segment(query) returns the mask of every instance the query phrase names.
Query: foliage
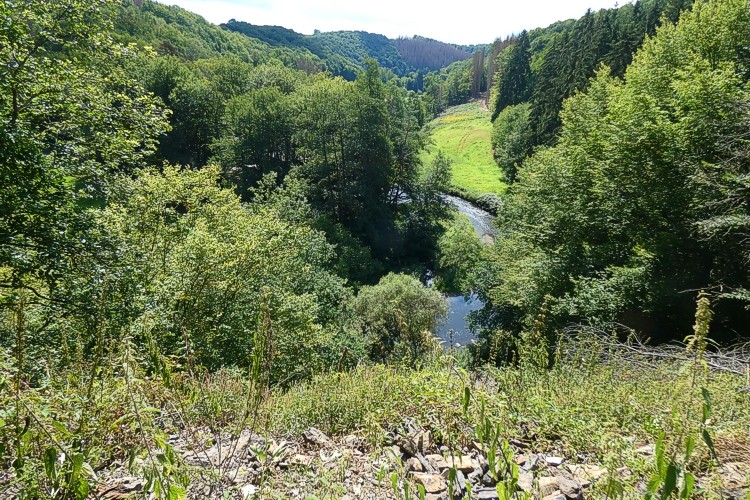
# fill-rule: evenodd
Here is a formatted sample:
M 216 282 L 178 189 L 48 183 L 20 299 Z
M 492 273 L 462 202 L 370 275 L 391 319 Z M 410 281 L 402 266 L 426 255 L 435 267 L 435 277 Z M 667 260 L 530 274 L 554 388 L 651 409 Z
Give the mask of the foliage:
M 506 107 L 497 117 L 493 123 L 492 136 L 492 146 L 494 159 L 504 172 L 506 180 L 511 184 L 515 179 L 518 167 L 529 154 L 531 149 L 530 106 L 527 102 L 519 105 Z
M 0 224 L 0 287 L 3 291 L 0 306 L 4 312 L 18 307 L 25 289 L 34 292 L 33 307 L 46 304 L 62 310 L 69 309 L 72 301 L 64 294 L 57 295 L 56 284 L 79 265 L 79 261 L 98 250 L 91 242 L 92 213 L 88 208 L 99 206 L 118 175 L 133 173 L 156 147 L 155 137 L 167 128 L 166 113 L 138 83 L 131 81 L 122 67 L 138 54 L 134 47 L 115 44 L 110 34 L 109 3 L 71 2 L 4 2 L 0 8 L 0 17 L 7 20 L 0 31 L 0 58 L 3 62 L 0 71 L 0 205 L 3 215 Z M 46 329 L 52 320 L 34 314 L 33 328 Z M 45 337 L 38 331 L 40 346 Z
M 308 68 L 312 69 L 322 67 L 322 61 L 308 51 L 287 47 L 272 48 L 261 40 L 250 38 L 225 30 L 208 22 L 200 16 L 179 7 L 146 0 L 140 1 L 126 0 L 117 8 L 116 28 L 118 38 L 127 43 L 132 42 L 151 47 L 161 55 L 170 55 L 189 60 L 195 60 L 232 55 L 246 62 L 257 64 L 267 62 L 272 59 L 280 60 L 291 67 Z
M 433 347 L 435 327 L 447 316 L 447 306 L 441 294 L 435 290 L 426 287 L 416 278 L 407 275 L 387 274 L 377 285 L 362 288 L 354 301 L 353 308 L 358 322 L 372 359 L 382 361 L 404 360 L 413 365 L 427 352 Z
M 636 55 L 624 82 L 609 76 L 605 67 L 591 83 L 589 91 L 567 100 L 562 114 L 563 128 L 557 147 L 540 151 L 525 162 L 501 212 L 500 237 L 496 246 L 494 278 L 482 285 L 495 309 L 494 319 L 514 330 L 518 313 L 529 326 L 547 296 L 551 296 L 550 315 L 553 326 L 573 321 L 624 322 L 650 335 L 670 336 L 676 325 L 688 326 L 692 307 L 685 290 L 700 288 L 744 289 L 748 278 L 742 262 L 741 223 L 718 239 L 717 233 L 699 233 L 726 218 L 741 221 L 746 208 L 742 189 L 736 184 L 746 148 L 740 129 L 747 119 L 746 57 L 747 11 L 742 1 L 700 2 L 675 25 L 664 24 Z M 723 301 L 722 323 L 716 326 L 717 338 L 743 322 L 745 312 Z
M 494 121 L 506 107 L 520 104 L 529 100 L 531 89 L 531 57 L 529 36 L 527 32 L 523 31 L 512 46 L 505 49 L 497 62 L 497 66 L 493 91 L 493 107 L 492 120 Z
M 438 241 L 438 253 L 435 286 L 440 290 L 447 293 L 462 293 L 473 289 L 473 274 L 479 266 L 479 262 L 483 255 L 482 244 L 477 237 L 474 227 L 466 217 L 456 214 L 449 224 L 447 229 Z
M 408 65 L 415 68 L 425 68 L 433 71 L 437 71 L 459 60 L 463 60 L 468 58 L 469 54 L 449 44 L 415 35 L 412 38 L 400 37 L 392 41 L 401 56 Z
M 343 77 L 348 80 L 354 80 L 360 68 L 365 67 L 367 59 L 373 59 L 381 66 L 400 76 L 404 75 L 411 69 L 402 58 L 393 42 L 384 36 L 360 31 L 339 31 L 322 33 L 318 32 L 312 35 L 303 35 L 279 26 L 260 26 L 234 20 L 231 20 L 221 26 L 229 31 L 243 34 L 251 39 L 258 39 L 273 46 L 308 51 L 318 57 L 332 74 Z
M 162 352 L 181 353 L 188 363 L 194 362 L 213 369 L 223 366 L 247 366 L 252 352 L 254 332 L 260 327 L 263 306 L 268 309 L 273 330 L 273 362 L 270 367 L 272 382 L 309 376 L 338 353 L 325 353 L 332 344 L 341 304 L 346 303 L 347 295 L 340 282 L 322 268 L 331 254 L 323 236 L 303 226 L 284 223 L 272 212 L 262 208 L 256 210 L 244 208 L 231 190 L 216 187 L 217 169 L 209 168 L 194 173 L 168 169 L 162 174 L 144 174 L 137 180 L 122 187 L 122 193 L 103 213 L 103 224 L 107 232 L 118 237 L 120 258 L 116 264 L 127 271 L 126 279 L 135 279 L 137 287 L 147 292 L 129 299 L 142 306 L 133 326 L 140 332 L 138 342 L 153 341 Z
M 226 171 L 223 176 L 237 187 L 238 191 L 246 198 L 251 187 L 255 186 L 265 173 L 274 172 L 284 177 L 290 170 L 294 160 L 294 150 L 292 146 L 293 116 L 290 99 L 275 87 L 267 87 L 240 95 L 227 103 L 220 138 L 214 143 L 215 159 Z

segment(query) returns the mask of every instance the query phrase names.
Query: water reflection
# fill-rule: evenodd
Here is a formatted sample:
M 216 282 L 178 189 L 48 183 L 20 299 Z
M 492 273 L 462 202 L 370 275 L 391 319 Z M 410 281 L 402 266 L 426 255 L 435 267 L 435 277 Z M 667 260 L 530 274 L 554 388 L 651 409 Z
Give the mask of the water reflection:
M 450 308 L 447 321 L 437 329 L 437 336 L 446 342 L 446 347 L 450 347 L 451 340 L 454 346 L 457 344 L 464 346 L 471 342 L 473 336 L 470 331 L 467 320 L 467 316 L 470 312 L 481 309 L 484 304 L 473 294 L 467 299 L 462 296 L 450 296 L 446 298 Z M 451 330 L 454 332 L 451 337 Z

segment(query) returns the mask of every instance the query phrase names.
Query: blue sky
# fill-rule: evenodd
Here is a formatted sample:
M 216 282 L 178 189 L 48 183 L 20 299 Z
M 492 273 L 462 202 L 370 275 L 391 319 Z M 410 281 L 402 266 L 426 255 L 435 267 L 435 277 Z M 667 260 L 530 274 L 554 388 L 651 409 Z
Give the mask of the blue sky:
M 316 29 L 323 31 L 346 30 L 361 30 L 383 34 L 389 37 L 420 35 L 451 43 L 466 44 L 488 43 L 524 29 L 546 26 L 558 20 L 581 17 L 589 7 L 593 10 L 615 7 L 615 0 L 537 0 L 451 1 L 439 2 L 435 0 L 383 0 L 362 2 L 353 0 L 158 0 L 167 4 L 175 4 L 201 15 L 211 22 L 218 24 L 233 18 L 255 24 L 280 25 L 308 35 Z

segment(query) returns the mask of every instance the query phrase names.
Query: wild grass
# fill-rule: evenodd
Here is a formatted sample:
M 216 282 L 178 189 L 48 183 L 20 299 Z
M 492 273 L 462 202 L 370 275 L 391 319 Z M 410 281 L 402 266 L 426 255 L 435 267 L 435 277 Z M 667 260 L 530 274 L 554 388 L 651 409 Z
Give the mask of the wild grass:
M 422 154 L 423 163 L 428 165 L 440 150 L 454 163 L 452 169 L 455 194 L 465 194 L 472 199 L 487 193 L 502 194 L 506 187 L 501 170 L 494 161 L 491 148 L 491 138 L 492 124 L 489 119 L 489 112 L 482 110 L 476 102 L 450 108 L 427 125 L 432 142 Z
M 431 431 L 437 442 L 456 449 L 477 440 L 477 427 L 486 420 L 502 443 L 508 439 L 524 453 L 547 453 L 565 457 L 567 464 L 601 464 L 622 487 L 624 498 L 642 497 L 644 484 L 656 475 L 654 448 L 661 439 L 664 458 L 681 457 L 686 442 L 693 441 L 694 450 L 682 466 L 696 475 L 702 499 L 718 496 L 718 464 L 738 463 L 750 471 L 750 397 L 745 376 L 710 368 L 694 360 L 639 358 L 619 344 L 586 331 L 557 342 L 550 369 L 541 344 L 520 351 L 521 361 L 510 366 L 467 371 L 461 368 L 453 351 L 432 353 L 419 368 L 364 364 L 350 371 L 321 374 L 289 389 L 259 390 L 247 372 L 227 370 L 211 373 L 175 369 L 147 374 L 138 370 L 128 349 L 112 354 L 112 359 L 90 385 L 90 372 L 82 367 L 52 374 L 37 388 L 22 386 L 16 391 L 10 389 L 17 378 L 10 353 L 3 352 L 0 373 L 0 438 L 4 459 L 19 458 L 26 462 L 15 476 L 26 488 L 52 495 L 55 480 L 67 484 L 76 464 L 60 464 L 68 468 L 57 474 L 45 457 L 55 450 L 86 462 L 86 470 L 100 471 L 135 454 L 141 464 L 141 474 L 151 473 L 154 490 L 184 487 L 190 479 L 175 457 L 165 465 L 161 462 L 174 453 L 165 442 L 165 435 L 184 432 L 214 443 L 232 439 L 245 427 L 278 439 L 297 440 L 308 427 L 318 427 L 336 441 L 351 433 L 365 439 L 371 450 L 379 450 L 401 432 L 407 419 Z M 322 478 L 315 491 L 336 495 L 336 484 L 343 471 Z M 608 481 L 594 483 L 593 498 L 603 498 Z M 710 436 L 717 455 L 713 460 L 710 448 L 699 438 L 705 430 Z M 704 416 L 704 390 L 711 396 L 710 417 Z M 150 447 L 159 464 L 158 473 L 149 468 Z M 467 388 L 472 401 L 466 402 Z

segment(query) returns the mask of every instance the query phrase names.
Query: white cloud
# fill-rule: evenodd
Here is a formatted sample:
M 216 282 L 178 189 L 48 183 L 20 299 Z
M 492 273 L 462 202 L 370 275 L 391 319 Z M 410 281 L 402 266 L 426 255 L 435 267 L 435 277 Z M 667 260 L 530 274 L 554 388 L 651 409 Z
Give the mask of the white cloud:
M 310 35 L 315 28 L 324 31 L 347 30 L 361 30 L 383 34 L 392 38 L 417 34 L 447 42 L 466 44 L 490 43 L 496 38 L 523 30 L 546 26 L 558 20 L 581 17 L 589 8 L 595 10 L 614 7 L 616 0 L 502 0 L 473 2 L 469 4 L 455 2 L 442 6 L 433 1 L 419 0 L 380 0 L 376 2 L 361 2 L 347 0 L 162 0 L 168 4 L 175 4 L 201 15 L 211 22 L 219 24 L 232 18 L 254 24 L 280 25 Z

